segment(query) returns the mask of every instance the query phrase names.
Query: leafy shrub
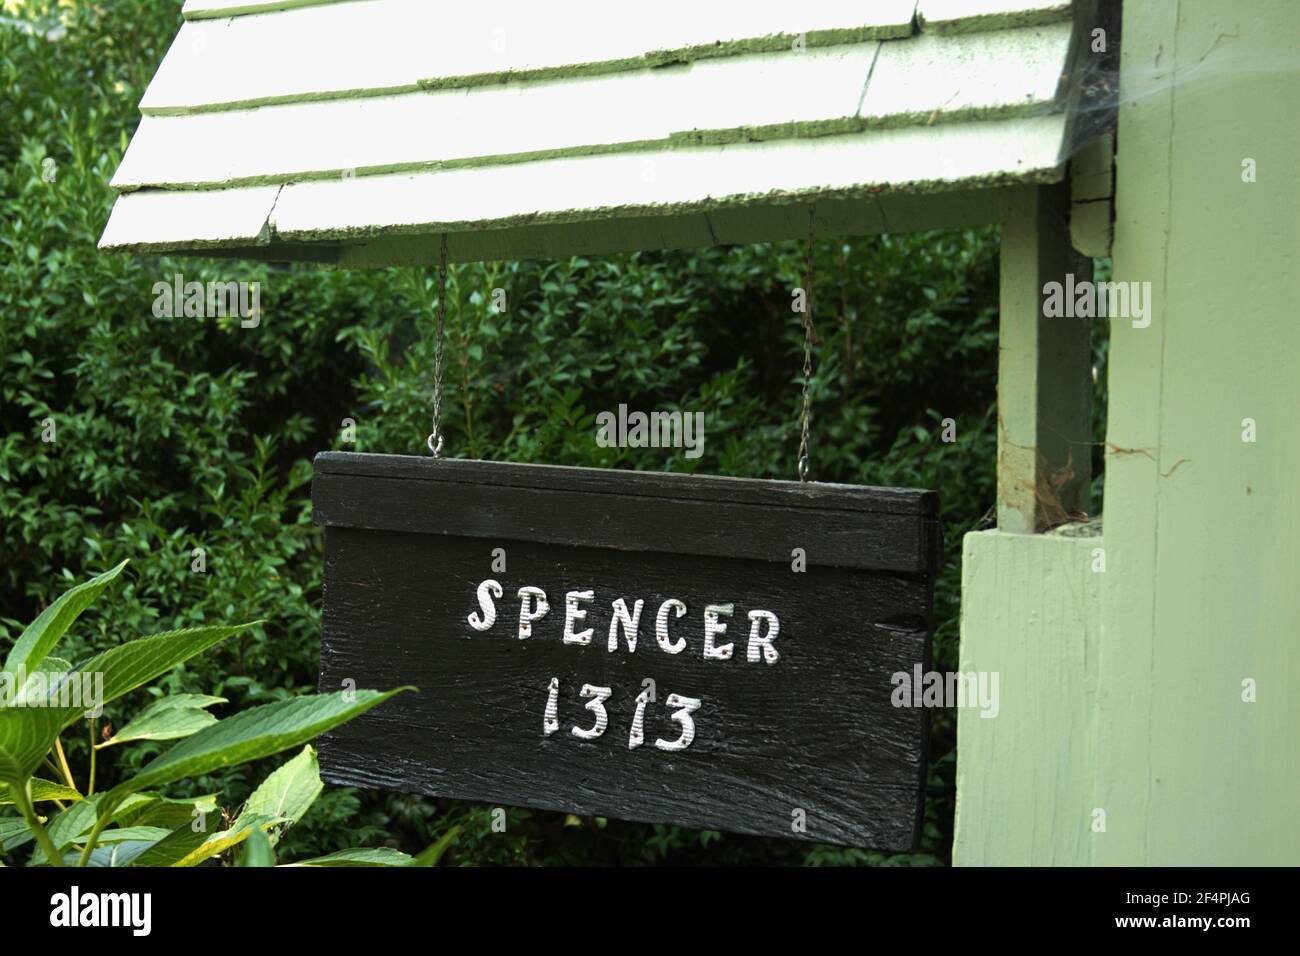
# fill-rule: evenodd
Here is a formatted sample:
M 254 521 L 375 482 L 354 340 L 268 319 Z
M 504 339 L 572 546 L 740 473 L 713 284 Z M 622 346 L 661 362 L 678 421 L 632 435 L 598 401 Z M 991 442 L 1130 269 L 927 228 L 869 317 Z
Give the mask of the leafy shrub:
M 269 776 L 222 831 L 209 835 L 206 817 L 217 810 L 214 797 L 173 800 L 157 790 L 190 777 L 269 756 L 299 746 L 401 692 L 352 691 L 292 698 L 256 707 L 219 721 L 207 711 L 222 699 L 189 694 L 159 697 L 114 734 L 107 726 L 101 743 L 96 743 L 96 727 L 102 707 L 243 630 L 244 625 L 189 628 L 123 643 L 75 667 L 52 654 L 71 624 L 120 573 L 125 563 L 65 592 L 25 629 L 10 651 L 0 678 L 0 785 L 20 814 L 17 819 L 0 816 L 0 851 L 11 852 L 35 841 L 34 863 L 61 866 L 75 861 L 79 866 L 193 866 L 230 851 L 252 837 L 244 859 L 252 865 L 274 865 L 273 847 L 282 829 L 299 822 L 323 788 L 311 746 Z M 181 741 L 105 792 L 95 793 L 95 755 L 101 749 L 143 740 Z M 59 739 L 62 733 L 85 717 L 92 760 L 84 790 L 77 787 Z M 408 865 L 414 861 L 404 853 L 382 849 L 347 851 L 308 861 L 308 865 Z M 42 763 L 62 780 L 57 782 L 34 776 Z M 53 803 L 60 811 L 42 819 L 36 805 Z M 441 854 L 444 842 L 424 856 L 425 862 Z

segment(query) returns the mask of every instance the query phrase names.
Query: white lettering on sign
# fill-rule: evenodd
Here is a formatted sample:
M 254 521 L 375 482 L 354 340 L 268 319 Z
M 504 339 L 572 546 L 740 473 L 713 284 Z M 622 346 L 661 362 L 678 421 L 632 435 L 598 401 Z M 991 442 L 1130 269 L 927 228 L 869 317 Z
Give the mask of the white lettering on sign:
M 477 594 L 482 615 L 477 611 L 470 614 L 467 620 L 474 629 L 481 632 L 489 630 L 496 621 L 496 610 L 493 598 L 500 599 L 503 595 L 502 586 L 495 580 L 488 579 L 478 585 Z
M 667 599 L 660 607 L 656 617 L 656 639 L 660 647 L 669 654 L 677 654 L 686 648 L 686 640 L 680 637 L 674 642 L 670 643 L 668 630 L 667 613 L 670 608 L 674 609 L 675 617 L 680 618 L 688 612 L 685 604 L 676 599 Z
M 646 601 L 619 596 L 611 601 L 606 644 L 609 654 L 625 647 L 628 654 L 636 654 L 640 641 L 640 627 Z M 776 646 L 781 630 L 779 616 L 770 610 L 753 609 L 746 612 L 750 625 L 744 657 L 747 663 L 775 664 L 782 658 Z M 702 608 L 703 638 L 700 652 L 705 660 L 729 661 L 735 657 L 735 641 L 721 641 L 727 634 L 729 620 L 737 613 L 735 603 L 708 603 Z M 590 646 L 596 625 L 577 630 L 595 611 L 596 596 L 593 589 L 567 591 L 560 640 L 565 644 Z M 654 748 L 668 753 L 689 749 L 696 736 L 695 714 L 703 704 L 699 698 L 670 693 L 663 704 L 672 712 L 666 716 L 681 727 L 677 739 L 654 739 Z M 571 724 L 570 735 L 591 742 L 603 736 L 611 723 L 606 703 L 613 695 L 613 687 L 583 684 L 579 693 L 592 717 L 589 725 Z M 679 620 L 690 613 L 685 602 L 669 597 L 658 606 L 654 622 L 654 645 L 665 654 L 678 655 L 689 647 L 684 633 L 670 634 L 669 619 Z M 506 591 L 499 581 L 487 578 L 476 586 L 477 609 L 465 618 L 474 632 L 489 632 L 499 617 L 496 603 Z M 544 589 L 526 585 L 518 589 L 519 608 L 517 636 L 520 640 L 532 638 L 534 625 L 547 615 L 551 606 Z M 628 732 L 628 750 L 634 750 L 644 745 L 646 711 L 656 700 L 652 687 L 638 693 Z M 543 736 L 549 737 L 560 731 L 560 681 L 554 676 L 549 681 L 543 715 Z
M 622 626 L 629 653 L 634 653 L 637 645 L 639 622 L 644 603 L 641 599 L 635 600 L 634 609 L 630 614 L 625 601 L 621 596 L 612 603 L 613 614 L 608 637 L 608 649 L 611 654 L 618 650 L 618 629 Z
M 675 711 L 668 717 L 682 726 L 677 740 L 656 739 L 655 747 L 664 751 L 679 751 L 687 749 L 696 737 L 695 722 L 691 715 L 701 707 L 702 700 L 671 693 L 664 704 Z M 570 728 L 572 735 L 584 740 L 593 740 L 602 736 L 609 725 L 609 715 L 604 703 L 612 696 L 613 688 L 583 684 L 579 695 L 588 701 L 584 707 L 595 715 L 595 725 L 585 728 L 575 724 Z M 654 697 L 648 687 L 638 695 L 629 733 L 628 749 L 636 749 L 644 743 L 644 719 L 647 706 Z M 558 730 L 558 709 L 559 679 L 553 676 L 549 683 L 543 723 L 543 736 L 549 736 Z
M 518 631 L 518 639 L 522 640 L 531 637 L 533 622 L 544 616 L 550 609 L 544 592 L 540 589 L 533 587 L 522 587 L 517 594 L 521 602 L 520 609 Z M 534 610 L 534 601 L 536 605 Z
M 676 741 L 656 740 L 655 746 L 659 749 L 666 751 L 680 751 L 689 747 L 695 736 L 695 723 L 690 715 L 701 706 L 701 700 L 670 693 L 665 703 L 669 707 L 680 708 L 671 715 L 671 719 L 682 725 L 682 731 L 680 736 Z
M 748 614 L 751 624 L 746 656 L 748 662 L 753 663 L 758 661 L 761 653 L 767 664 L 774 664 L 780 657 L 773 643 L 779 635 L 780 627 L 779 619 L 771 612 L 763 610 L 751 610 Z M 765 635 L 760 636 L 760 624 L 767 622 L 767 631 Z
M 727 626 L 726 622 L 720 620 L 720 615 L 732 616 L 734 609 L 734 604 L 725 605 L 710 605 L 705 608 L 704 647 L 703 654 L 706 659 L 730 660 L 735 644 L 729 643 L 719 646 L 715 645 L 715 637 L 726 633 Z
M 559 728 L 558 717 L 558 699 L 559 683 L 558 678 L 553 677 L 550 682 L 544 714 L 544 735 L 548 736 L 556 732 Z
M 575 623 L 585 619 L 587 611 L 578 607 L 578 601 L 593 601 L 595 592 L 589 590 L 585 591 L 569 591 L 566 596 L 566 615 L 564 629 L 563 642 L 567 644 L 589 644 L 594 629 L 590 628 L 576 634 L 573 629 Z
M 755 609 L 747 611 L 750 627 L 744 658 L 749 663 L 775 664 L 782 658 L 775 645 L 781 630 L 779 616 L 771 610 Z M 615 654 L 623 644 L 630 655 L 636 653 L 640 637 L 640 626 L 645 603 L 643 599 L 634 600 L 629 610 L 627 598 L 621 596 L 611 601 L 607 643 L 608 652 Z M 727 661 L 734 657 L 735 642 L 719 642 L 727 634 L 728 618 L 734 617 L 735 603 L 707 604 L 703 609 L 703 640 L 701 654 L 707 660 Z M 595 603 L 594 590 L 569 590 L 565 596 L 565 612 L 561 639 L 564 644 L 590 645 L 595 628 L 575 629 L 587 620 L 590 609 L 580 605 Z M 684 618 L 688 613 L 687 604 L 675 598 L 668 598 L 660 604 L 655 615 L 655 645 L 665 653 L 676 656 L 688 648 L 686 636 L 670 634 L 669 620 Z M 546 616 L 551 608 L 546 594 L 541 588 L 526 586 L 518 589 L 519 609 L 517 637 L 521 640 L 532 637 L 534 624 Z M 504 588 L 497 580 L 487 579 L 479 584 L 476 591 L 479 609 L 468 615 L 467 621 L 475 631 L 486 632 L 494 628 L 498 615 L 494 599 L 502 596 Z
M 586 730 L 575 725 L 572 729 L 572 734 L 583 739 L 594 739 L 600 737 L 608 726 L 608 715 L 603 702 L 612 695 L 612 689 L 608 687 L 598 687 L 587 684 L 581 689 L 581 696 L 585 698 L 594 698 L 588 701 L 586 708 L 594 712 L 596 716 L 594 726 Z
M 644 743 L 644 712 L 651 695 L 651 690 L 647 687 L 636 697 L 636 706 L 631 726 L 628 745 L 629 749 L 635 749 Z

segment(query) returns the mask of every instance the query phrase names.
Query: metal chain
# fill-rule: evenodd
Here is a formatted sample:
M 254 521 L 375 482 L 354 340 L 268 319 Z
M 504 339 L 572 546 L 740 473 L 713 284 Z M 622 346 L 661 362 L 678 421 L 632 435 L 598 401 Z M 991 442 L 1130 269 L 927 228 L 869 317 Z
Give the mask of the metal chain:
M 805 333 L 802 396 L 801 437 L 797 470 L 800 482 L 808 482 L 810 472 L 809 438 L 811 415 L 810 385 L 812 374 L 812 349 L 815 337 L 813 323 L 813 281 L 814 277 L 813 248 L 814 237 L 813 214 L 810 210 L 810 218 L 805 275 L 805 304 L 803 319 Z M 432 430 L 426 442 L 434 458 L 440 458 L 444 445 L 444 437 L 441 431 L 441 408 L 443 393 L 444 343 L 447 275 L 447 237 L 444 232 L 441 239 L 439 271 L 439 291 L 437 315 Z
M 801 435 L 797 472 L 800 482 L 808 482 L 810 471 L 809 437 L 811 413 L 810 385 L 812 374 L 812 349 L 815 337 L 813 326 L 813 281 L 814 277 L 813 248 L 814 233 L 813 224 L 813 211 L 810 210 L 810 216 L 804 287 L 805 296 L 803 318 L 805 335 L 804 346 Z
M 439 290 L 436 323 L 436 333 L 432 433 L 428 436 L 427 445 L 435 459 L 440 458 L 444 443 L 444 437 L 441 430 L 441 409 L 443 393 L 444 339 L 446 304 L 448 246 L 447 234 L 443 233 L 441 239 L 439 270 Z

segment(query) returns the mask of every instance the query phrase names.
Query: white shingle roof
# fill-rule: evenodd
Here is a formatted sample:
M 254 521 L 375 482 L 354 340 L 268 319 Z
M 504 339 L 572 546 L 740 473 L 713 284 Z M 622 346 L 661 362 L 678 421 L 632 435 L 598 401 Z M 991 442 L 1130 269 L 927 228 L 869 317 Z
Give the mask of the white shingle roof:
M 187 0 L 184 25 L 141 103 L 142 121 L 112 182 L 120 194 L 100 247 L 136 251 L 206 251 L 251 257 L 307 259 L 349 265 L 428 260 L 438 235 L 447 231 L 453 258 L 465 260 L 768 238 L 805 231 L 810 201 L 831 230 L 870 231 L 888 226 L 886 197 L 1061 179 L 1068 118 L 1063 108 L 1077 40 L 1070 3 L 1059 0 L 729 0 L 659 0 L 650 4 L 484 0 L 461 4 L 415 0 Z

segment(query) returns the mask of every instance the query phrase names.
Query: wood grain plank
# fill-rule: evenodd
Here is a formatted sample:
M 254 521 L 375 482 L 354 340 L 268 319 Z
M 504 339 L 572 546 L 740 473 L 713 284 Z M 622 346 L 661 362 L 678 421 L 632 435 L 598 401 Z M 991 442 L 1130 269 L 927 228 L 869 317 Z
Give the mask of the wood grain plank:
M 552 159 L 526 163 L 292 183 L 282 188 L 273 219 L 278 234 L 288 241 L 365 238 L 579 223 L 616 217 L 683 216 L 762 204 L 866 198 L 891 190 L 930 192 L 1021 182 L 1056 182 L 1063 176 L 1059 156 L 1066 121 L 1059 114 L 1039 117 L 880 130 L 814 139 L 704 146 Z
M 1070 19 L 1075 5 L 1071 0 L 919 0 L 916 14 L 918 23 L 922 30 L 946 34 L 954 34 L 1038 25 Z
M 547 489 L 668 499 L 757 504 L 929 516 L 937 515 L 937 494 L 931 490 L 892 488 L 831 483 L 749 479 L 720 476 L 627 471 L 567 466 L 340 452 L 322 452 L 314 458 L 315 474 L 404 479 L 509 488 Z
M 812 203 L 757 204 L 690 215 L 612 219 L 570 226 L 552 225 L 457 233 L 449 237 L 449 259 L 455 262 L 600 254 L 651 249 L 673 249 L 806 238 L 811 210 L 817 236 L 870 235 L 888 231 L 895 234 L 938 228 L 958 228 L 998 222 L 999 214 L 998 190 L 972 190 L 928 194 L 890 193 L 868 199 L 819 201 Z M 404 265 L 429 266 L 438 263 L 440 240 L 435 236 L 366 239 L 342 247 L 337 258 L 325 259 L 351 269 Z M 261 254 L 274 258 L 276 245 Z M 330 252 L 322 243 L 322 254 Z
M 1041 114 L 1051 110 L 1062 91 L 1068 67 L 1074 25 L 1068 20 L 1043 26 L 954 35 L 921 34 L 906 41 L 882 43 L 861 108 L 863 121 L 895 123 L 916 122 L 928 125 L 955 120 Z
M 220 191 L 143 191 L 118 197 L 98 246 L 102 249 L 202 249 L 224 245 L 246 245 L 262 243 L 269 239 L 269 221 L 280 186 L 262 186 Z
M 282 105 L 185 115 L 144 117 L 112 182 L 119 191 L 154 186 L 198 188 L 498 164 L 594 154 L 662 149 L 678 144 L 713 144 L 827 136 L 890 126 L 1042 114 L 1051 110 L 1066 69 L 1072 26 L 1067 22 L 1049 26 L 951 37 L 922 36 L 899 42 L 873 42 L 791 52 L 718 58 L 667 69 L 648 69 L 614 75 Z M 258 149 L 175 150 L 176 142 L 234 143 L 256 141 Z
M 428 0 L 358 0 L 301 7 L 263 15 L 186 21 L 141 104 L 145 113 L 170 113 L 496 83 L 613 72 L 714 57 L 791 49 L 797 39 L 812 47 L 911 35 L 915 0 L 881 0 L 855 5 L 836 0 L 714 2 L 702 4 L 688 0 L 663 0 L 653 5 L 610 4 L 604 0 L 570 0 L 559 14 L 553 7 L 524 0 L 480 0 L 472 4 L 433 3 Z
M 718 142 L 822 135 L 859 129 L 858 107 L 879 43 L 871 42 L 804 51 L 719 58 L 668 68 L 487 86 L 189 114 L 144 117 L 112 182 L 118 190 L 155 186 L 205 187 L 391 171 L 516 162 L 570 155 L 666 147 L 675 142 Z M 257 142 L 257 149 L 176 150 L 176 142 L 230 143 Z
M 335 453 L 318 457 L 313 486 L 313 520 L 325 526 L 496 539 L 518 538 L 561 545 L 757 559 L 789 565 L 795 548 L 802 548 L 809 564 L 912 573 L 932 573 L 941 547 L 941 527 L 933 512 L 937 498 L 929 492 L 669 475 L 366 455 L 343 459 Z
M 770 563 L 507 542 L 509 574 L 493 574 L 488 543 L 474 539 L 329 528 L 321 690 L 414 683 L 422 689 L 343 727 L 320 743 L 323 775 L 332 782 L 503 804 L 895 850 L 914 846 L 925 770 L 926 711 L 891 706 L 892 674 L 929 666 L 930 579 L 819 567 L 801 575 Z M 688 644 L 680 655 L 664 654 L 643 622 L 636 652 L 609 652 L 605 639 L 615 597 L 645 600 L 648 614 L 669 596 L 685 602 L 689 612 L 671 627 Z M 523 584 L 543 588 L 554 608 L 526 641 L 514 635 L 513 603 L 501 601 L 501 620 L 485 634 L 466 625 L 480 579 L 498 577 L 510 597 Z M 736 616 L 728 635 L 741 647 L 730 661 L 703 659 L 701 608 L 711 602 L 735 602 Z M 774 665 L 744 659 L 745 614 L 756 607 L 780 614 L 780 659 Z M 594 590 L 587 622 L 596 633 L 587 647 L 562 643 L 563 595 L 570 587 Z M 652 742 L 679 736 L 665 703 L 668 693 L 698 698 L 695 741 L 679 753 L 658 750 Z M 577 692 L 585 684 L 610 687 L 608 729 L 598 740 L 582 741 L 570 729 L 593 722 Z M 643 747 L 628 748 L 630 723 L 647 677 L 655 682 L 657 703 L 645 707 Z M 542 733 L 550 678 L 558 678 L 557 734 Z M 806 831 L 791 828 L 796 810 L 806 815 Z

